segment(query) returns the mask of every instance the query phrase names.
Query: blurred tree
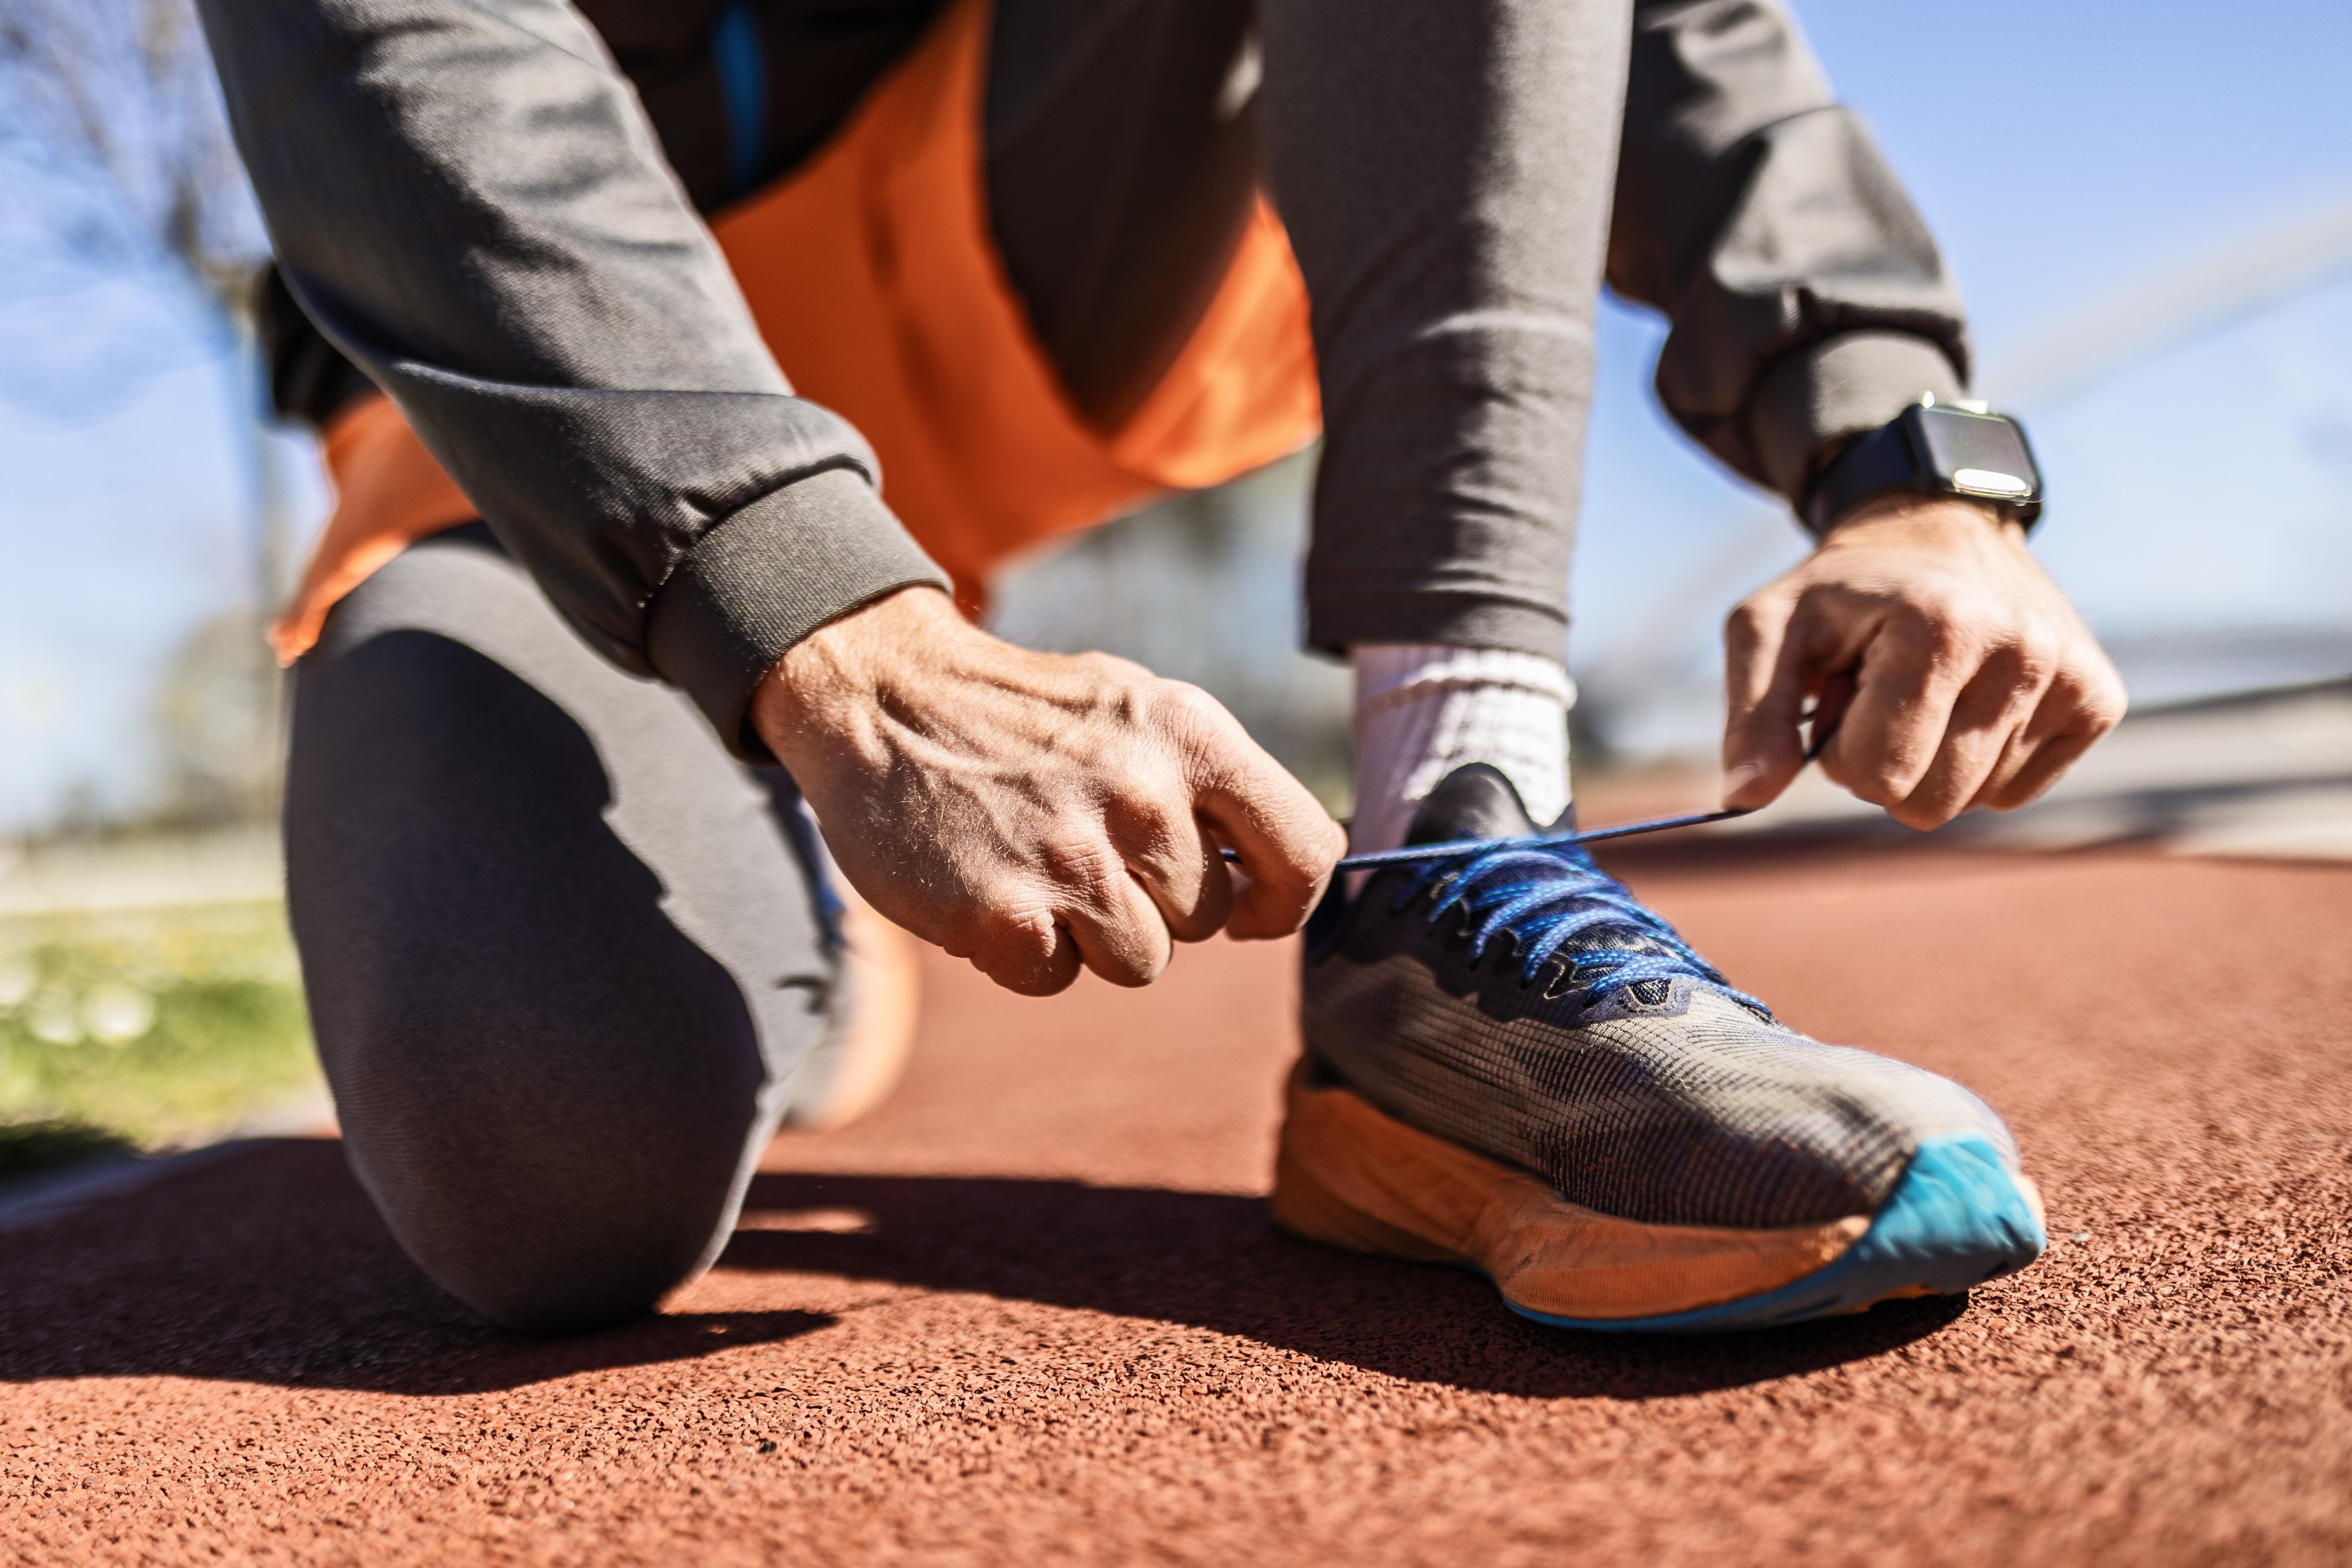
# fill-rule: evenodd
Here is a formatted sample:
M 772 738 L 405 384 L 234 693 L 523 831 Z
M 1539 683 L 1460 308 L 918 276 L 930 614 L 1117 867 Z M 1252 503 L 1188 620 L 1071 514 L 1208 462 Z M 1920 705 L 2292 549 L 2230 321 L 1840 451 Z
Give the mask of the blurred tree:
M 74 204 L 54 178 L 11 185 L 26 204 L 58 203 L 68 210 L 33 213 L 86 267 L 140 267 L 163 258 L 178 264 L 232 321 L 244 314 L 252 278 L 268 251 L 260 219 L 227 130 L 218 88 L 191 0 L 0 0 L 0 149 L 35 174 L 60 175 L 85 200 Z M 98 204 L 111 205 L 112 214 L 86 210 Z
M 241 427 L 254 531 L 247 600 L 201 621 L 166 669 L 152 708 L 163 763 L 154 815 L 180 825 L 266 813 L 274 785 L 279 680 L 260 640 L 260 624 L 289 578 L 289 510 L 259 404 L 262 382 L 250 317 L 254 280 L 268 254 L 268 239 L 228 131 L 218 87 L 191 0 L 0 0 L 0 253 L 9 259 L 8 310 L 38 313 L 38 331 L 12 330 L 0 315 L 0 399 L 52 419 L 85 419 L 131 397 L 152 376 L 207 347 L 231 378 L 229 405 L 254 411 Z M 114 289 L 107 309 L 76 309 L 75 295 Z M 155 311 L 172 311 L 177 331 L 141 331 Z

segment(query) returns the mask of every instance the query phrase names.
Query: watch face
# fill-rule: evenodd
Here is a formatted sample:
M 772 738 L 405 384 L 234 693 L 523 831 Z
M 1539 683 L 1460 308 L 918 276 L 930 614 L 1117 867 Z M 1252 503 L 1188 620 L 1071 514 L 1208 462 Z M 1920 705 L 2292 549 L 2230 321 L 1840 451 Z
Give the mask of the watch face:
M 1908 415 L 1927 470 L 1959 493 L 2003 500 L 2024 500 L 2039 495 L 2039 473 L 2020 428 L 2007 418 L 1939 405 L 1914 407 Z

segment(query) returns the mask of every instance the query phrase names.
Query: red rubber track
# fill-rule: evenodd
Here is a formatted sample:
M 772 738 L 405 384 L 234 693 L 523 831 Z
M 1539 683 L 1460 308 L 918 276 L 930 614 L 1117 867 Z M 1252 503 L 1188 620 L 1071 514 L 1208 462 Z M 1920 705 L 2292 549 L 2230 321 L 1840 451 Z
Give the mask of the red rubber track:
M 1160 987 L 1023 1003 L 941 959 L 910 1081 L 881 1115 L 845 1133 L 778 1142 L 725 1261 L 657 1321 L 570 1342 L 522 1342 L 473 1323 L 404 1262 L 327 1142 L 268 1143 L 0 1241 L 0 1561 L 47 1563 L 1462 1563 L 2346 1562 L 2352 1537 L 2352 868 L 2169 860 L 2119 853 L 2035 859 L 1922 848 L 1865 857 L 1678 847 L 1616 862 L 1740 983 L 1813 1033 L 1902 1054 L 1976 1085 L 2012 1118 L 2059 1243 L 2038 1267 L 1958 1300 L 1895 1303 L 1859 1319 L 1707 1341 L 1630 1342 L 1549 1331 L 1510 1318 L 1475 1278 L 1321 1251 L 1272 1234 L 1259 1210 L 1290 1037 L 1291 948 L 1187 949 Z

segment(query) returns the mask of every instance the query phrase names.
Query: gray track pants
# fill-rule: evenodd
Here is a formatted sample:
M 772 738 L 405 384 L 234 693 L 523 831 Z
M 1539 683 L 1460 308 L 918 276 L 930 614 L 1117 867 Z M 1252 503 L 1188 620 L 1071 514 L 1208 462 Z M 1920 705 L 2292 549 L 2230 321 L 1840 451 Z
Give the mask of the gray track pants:
M 476 526 L 415 546 L 337 607 L 320 646 L 299 666 L 286 812 L 289 905 L 319 1044 L 353 1166 L 401 1244 L 435 1279 L 494 1321 L 541 1331 L 634 1316 L 716 1257 L 801 1060 L 824 1029 L 833 956 L 792 826 L 792 796 L 728 755 L 687 698 L 615 670 L 562 624 L 536 585 Z

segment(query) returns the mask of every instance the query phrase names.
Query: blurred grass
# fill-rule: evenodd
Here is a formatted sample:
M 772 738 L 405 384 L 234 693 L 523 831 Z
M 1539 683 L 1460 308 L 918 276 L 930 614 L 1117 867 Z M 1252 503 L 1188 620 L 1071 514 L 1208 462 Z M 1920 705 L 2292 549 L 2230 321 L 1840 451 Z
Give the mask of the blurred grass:
M 128 912 L 48 915 L 0 921 L 0 1180 L 116 1150 L 163 1148 L 216 1137 L 318 1081 L 293 952 L 278 903 L 263 901 Z

